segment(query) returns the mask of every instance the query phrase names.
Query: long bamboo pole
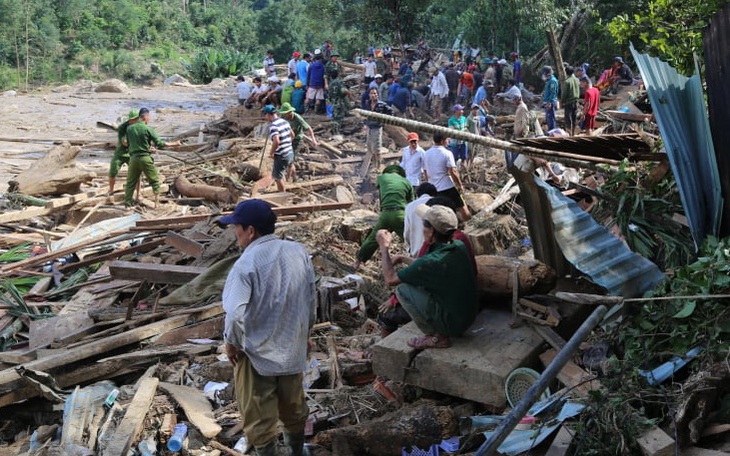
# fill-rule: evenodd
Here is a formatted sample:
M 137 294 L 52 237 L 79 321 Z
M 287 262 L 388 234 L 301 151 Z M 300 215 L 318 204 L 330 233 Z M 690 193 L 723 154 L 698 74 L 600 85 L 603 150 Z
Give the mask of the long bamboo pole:
M 360 109 L 356 109 L 352 111 L 370 120 L 386 124 L 398 126 L 414 131 L 433 134 L 440 133 L 448 137 L 501 150 L 517 153 L 563 163 L 571 167 L 586 168 L 595 168 L 597 164 L 605 164 L 613 166 L 620 166 L 620 161 L 597 157 L 592 157 L 569 153 L 545 150 L 527 146 L 523 146 L 505 141 L 439 126 Z

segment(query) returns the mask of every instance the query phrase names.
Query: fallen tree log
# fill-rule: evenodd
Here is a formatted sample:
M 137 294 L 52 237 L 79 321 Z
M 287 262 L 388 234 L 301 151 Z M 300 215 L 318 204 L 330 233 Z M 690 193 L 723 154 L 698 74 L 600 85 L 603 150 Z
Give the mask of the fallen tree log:
M 485 255 L 480 255 L 475 257 L 477 265 L 477 280 L 479 289 L 492 295 L 511 296 L 513 292 L 513 271 L 517 271 L 519 286 L 519 295 L 534 293 L 544 293 L 550 290 L 556 281 L 556 274 L 548 265 L 536 260 L 525 260 L 501 256 Z
M 190 182 L 185 176 L 179 175 L 175 180 L 174 185 L 176 190 L 182 195 L 188 197 L 201 197 L 212 202 L 229 203 L 233 203 L 237 202 L 240 195 L 238 192 L 232 192 L 230 188 L 218 187 L 212 186 L 205 184 L 198 184 Z
M 386 124 L 383 127 L 384 132 L 392 139 L 399 148 L 403 148 L 409 145 L 407 138 L 408 132 L 405 128 L 393 125 Z
M 45 156 L 34 163 L 31 168 L 19 174 L 15 180 L 21 193 L 34 196 L 53 195 L 66 193 L 73 194 L 79 193 L 81 184 L 89 182 L 96 177 L 96 173 L 83 169 L 74 161 L 82 148 L 65 143 L 50 150 Z
M 414 445 L 420 448 L 429 448 L 432 444 L 440 442 L 444 438 L 457 434 L 457 421 L 452 409 L 448 407 L 438 406 L 426 401 L 422 401 L 368 422 L 334 429 L 318 433 L 314 439 L 314 443 L 330 448 L 336 439 L 343 439 L 348 442 L 349 447 L 354 454 L 387 456 L 392 455 L 401 455 L 402 448 Z

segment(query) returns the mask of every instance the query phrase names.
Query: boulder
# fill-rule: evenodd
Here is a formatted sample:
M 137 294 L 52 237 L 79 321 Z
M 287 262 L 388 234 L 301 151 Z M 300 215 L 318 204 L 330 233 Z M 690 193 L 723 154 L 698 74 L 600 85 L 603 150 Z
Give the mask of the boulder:
M 128 87 L 123 81 L 116 79 L 109 79 L 99 84 L 95 87 L 94 91 L 98 93 L 125 93 L 129 91 Z
M 165 79 L 163 83 L 164 86 L 168 86 L 172 84 L 177 84 L 190 85 L 190 83 L 187 79 L 183 77 L 178 74 L 175 74 Z

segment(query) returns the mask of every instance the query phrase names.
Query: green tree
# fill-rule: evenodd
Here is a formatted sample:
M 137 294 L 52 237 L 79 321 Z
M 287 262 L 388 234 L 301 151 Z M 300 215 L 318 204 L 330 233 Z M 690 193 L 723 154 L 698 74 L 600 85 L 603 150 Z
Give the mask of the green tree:
M 261 49 L 273 49 L 277 61 L 281 62 L 290 55 L 293 50 L 306 48 L 306 22 L 302 19 L 306 9 L 300 0 L 281 0 L 270 2 L 268 6 L 259 12 L 257 28 L 257 34 Z
M 615 41 L 622 45 L 630 42 L 643 43 L 645 52 L 649 52 L 668 62 L 684 74 L 692 74 L 694 66 L 693 53 L 702 54 L 702 30 L 707 24 L 712 15 L 728 2 L 728 0 L 646 0 L 637 2 L 635 13 L 631 14 L 627 13 L 619 14 L 608 24 L 608 28 Z

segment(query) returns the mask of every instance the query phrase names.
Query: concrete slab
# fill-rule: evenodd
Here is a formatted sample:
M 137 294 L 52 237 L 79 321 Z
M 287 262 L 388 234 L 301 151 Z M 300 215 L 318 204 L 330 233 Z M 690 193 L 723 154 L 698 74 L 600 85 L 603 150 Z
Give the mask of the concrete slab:
M 404 326 L 374 346 L 372 360 L 374 373 L 426 389 L 451 395 L 496 407 L 503 407 L 506 403 L 504 383 L 510 372 L 516 368 L 537 365 L 537 357 L 545 341 L 526 325 L 513 329 L 509 326 L 512 319 L 511 313 L 503 310 L 486 309 L 481 312 L 472 326 L 462 338 L 452 338 L 452 347 L 445 349 L 414 350 L 407 345 L 407 339 L 422 335 L 413 322 Z

